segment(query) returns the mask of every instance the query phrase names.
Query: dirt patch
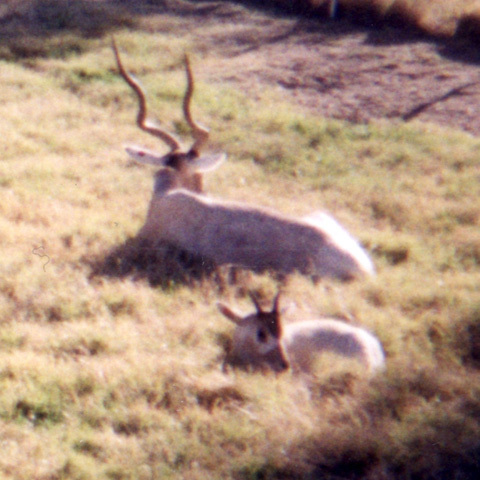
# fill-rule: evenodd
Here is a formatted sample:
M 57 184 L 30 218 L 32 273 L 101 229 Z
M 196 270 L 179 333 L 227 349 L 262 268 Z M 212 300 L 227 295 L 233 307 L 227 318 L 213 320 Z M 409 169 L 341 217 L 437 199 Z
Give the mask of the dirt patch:
M 59 44 L 54 47 L 64 56 L 78 53 L 80 46 L 68 46 L 71 37 L 59 35 L 69 31 L 88 37 L 92 35 L 108 37 L 112 29 L 128 25 L 154 32 L 161 31 L 178 36 L 194 34 L 196 47 L 204 52 L 204 63 L 196 62 L 197 75 L 211 84 L 230 83 L 255 99 L 267 89 L 276 89 L 301 110 L 323 117 L 344 119 L 355 122 L 365 122 L 377 118 L 418 119 L 465 130 L 475 135 L 480 135 L 480 117 L 477 112 L 480 101 L 480 50 L 465 38 L 441 39 L 429 37 L 409 28 L 396 28 L 378 23 L 370 28 L 357 26 L 347 21 L 284 15 L 277 10 L 257 9 L 246 0 L 237 2 L 214 0 L 81 0 L 72 3 L 65 0 L 38 0 L 27 2 L 12 0 L 0 9 L 0 36 L 4 41 L 0 50 L 0 57 L 13 61 L 47 54 L 52 45 L 45 40 L 58 37 Z
M 427 37 L 416 32 L 385 26 L 372 29 L 355 26 L 349 22 L 287 17 L 283 17 L 276 12 L 263 12 L 228 2 L 181 2 L 181 8 L 177 2 L 175 7 L 165 7 L 166 25 L 170 25 L 166 18 L 173 16 L 195 34 L 198 46 L 206 52 L 204 67 L 199 66 L 201 78 L 209 82 L 231 83 L 254 97 L 266 89 L 276 89 L 301 109 L 322 116 L 358 122 L 366 122 L 375 118 L 418 119 L 465 130 L 475 135 L 480 135 L 480 117 L 477 112 L 480 101 L 480 51 L 463 39 L 440 40 Z

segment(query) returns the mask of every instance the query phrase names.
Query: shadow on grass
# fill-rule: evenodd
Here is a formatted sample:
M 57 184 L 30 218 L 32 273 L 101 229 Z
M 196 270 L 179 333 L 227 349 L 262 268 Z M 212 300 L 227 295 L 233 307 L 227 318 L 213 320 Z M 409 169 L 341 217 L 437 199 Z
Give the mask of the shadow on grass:
M 100 37 L 110 30 L 119 27 L 134 26 L 134 20 L 127 9 L 107 1 L 77 0 L 73 1 L 65 0 L 13 0 L 6 6 L 0 6 L 0 58 L 9 61 L 14 61 L 45 57 L 62 58 L 81 53 L 87 49 L 88 39 Z
M 183 285 L 194 287 L 204 282 L 208 282 L 221 293 L 228 287 L 234 285 L 244 296 L 250 286 L 253 273 L 241 268 L 229 265 L 217 266 L 211 261 L 200 256 L 194 255 L 170 244 L 159 242 L 153 244 L 146 240 L 135 237 L 129 239 L 123 244 L 116 246 L 103 257 L 88 261 L 92 270 L 91 277 L 99 276 L 123 278 L 131 278 L 135 280 L 147 280 L 150 285 L 168 289 Z

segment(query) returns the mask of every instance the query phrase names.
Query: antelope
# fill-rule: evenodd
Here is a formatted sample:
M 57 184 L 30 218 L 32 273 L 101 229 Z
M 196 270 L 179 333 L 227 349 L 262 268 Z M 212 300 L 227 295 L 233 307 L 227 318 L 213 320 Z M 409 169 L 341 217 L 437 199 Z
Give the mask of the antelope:
M 272 309 L 268 311 L 263 310 L 255 296 L 250 294 L 256 309 L 254 313 L 245 316 L 240 314 L 221 302 L 217 303 L 218 310 L 228 319 L 236 324 L 230 355 L 230 359 L 234 365 L 257 368 L 269 368 L 276 372 L 281 372 L 290 368 L 296 373 L 311 373 L 315 361 L 322 352 L 333 352 L 341 356 L 359 360 L 367 372 L 371 373 L 382 368 L 385 362 L 383 350 L 379 340 L 366 330 L 335 319 L 321 319 L 302 321 L 283 325 L 279 304 L 279 292 L 274 299 Z
M 217 168 L 226 159 L 224 154 L 200 155 L 209 137 L 209 130 L 196 122 L 192 117 L 190 104 L 194 89 L 194 79 L 189 60 L 185 55 L 185 66 L 187 86 L 183 101 L 183 114 L 192 132 L 194 142 L 190 148 L 184 148 L 178 139 L 163 128 L 146 120 L 147 114 L 147 104 L 145 94 L 138 81 L 127 72 L 123 65 L 114 41 L 113 50 L 120 74 L 138 98 L 137 124 L 140 129 L 162 140 L 171 150 L 165 154 L 160 154 L 137 147 L 126 147 L 127 152 L 135 161 L 160 167 L 156 173 L 153 192 L 144 225 L 139 232 L 138 237 L 154 244 L 161 241 L 172 245 L 220 265 L 225 264 L 261 271 L 270 269 L 282 273 L 298 272 L 317 278 L 324 276 L 336 277 L 345 280 L 360 276 L 374 274 L 374 267 L 369 257 L 354 238 L 328 214 L 321 212 L 299 219 L 262 207 L 210 198 L 204 194 L 202 177 L 204 172 Z

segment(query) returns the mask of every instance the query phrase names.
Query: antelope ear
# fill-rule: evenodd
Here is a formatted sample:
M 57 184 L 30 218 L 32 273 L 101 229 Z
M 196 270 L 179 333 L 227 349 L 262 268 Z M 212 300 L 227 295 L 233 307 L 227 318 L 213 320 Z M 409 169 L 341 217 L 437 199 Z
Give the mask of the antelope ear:
M 225 153 L 216 153 L 218 154 L 205 155 L 192 160 L 190 164 L 196 171 L 201 172 L 205 172 L 213 170 L 217 168 L 227 157 Z
M 217 307 L 222 314 L 228 319 L 235 323 L 235 324 L 239 325 L 243 318 L 243 317 L 231 309 L 231 308 L 224 304 L 218 301 L 217 306 Z
M 170 155 L 160 155 L 154 152 L 138 147 L 132 146 L 128 146 L 124 148 L 128 154 L 136 161 L 140 163 L 145 164 L 160 166 L 165 166 L 166 163 Z

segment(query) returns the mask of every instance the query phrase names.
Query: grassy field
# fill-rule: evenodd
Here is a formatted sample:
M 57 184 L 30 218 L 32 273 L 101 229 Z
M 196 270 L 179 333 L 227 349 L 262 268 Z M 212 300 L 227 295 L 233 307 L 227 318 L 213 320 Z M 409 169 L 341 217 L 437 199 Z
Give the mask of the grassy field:
M 267 90 L 255 101 L 224 85 L 203 83 L 199 59 L 209 54 L 197 51 L 192 37 L 155 28 L 165 20 L 152 14 L 146 28 L 117 27 L 115 36 L 125 62 L 147 85 L 152 108 L 178 135 L 186 132 L 179 108 L 184 86 L 182 52 L 191 51 L 197 73 L 196 116 L 212 128 L 212 148 L 226 150 L 230 160 L 205 179 L 211 195 L 261 203 L 289 213 L 306 214 L 317 208 L 330 211 L 363 241 L 379 269 L 376 279 L 345 284 L 327 280 L 315 285 L 301 276 L 283 280 L 241 271 L 234 279 L 225 271 L 192 273 L 170 258 L 153 258 L 135 243 L 134 236 L 142 224 L 151 192 L 152 170 L 129 162 L 122 145 L 133 141 L 156 149 L 157 143 L 134 127 L 135 101 L 116 73 L 108 35 L 88 39 L 72 31 L 61 32 L 22 47 L 20 40 L 0 48 L 0 152 L 0 477 L 9 479 L 313 479 L 474 479 L 480 464 L 480 185 L 480 141 L 461 132 L 413 122 L 408 124 L 381 122 L 359 125 L 308 117 Z M 219 299 L 247 311 L 251 306 L 246 292 L 251 289 L 267 301 L 281 286 L 291 319 L 324 315 L 342 316 L 373 331 L 382 341 L 387 355 L 387 371 L 369 380 L 354 367 L 328 357 L 309 382 L 284 375 L 221 369 L 232 328 L 214 307 Z M 119 23 L 126 26 L 133 20 L 122 16 Z

